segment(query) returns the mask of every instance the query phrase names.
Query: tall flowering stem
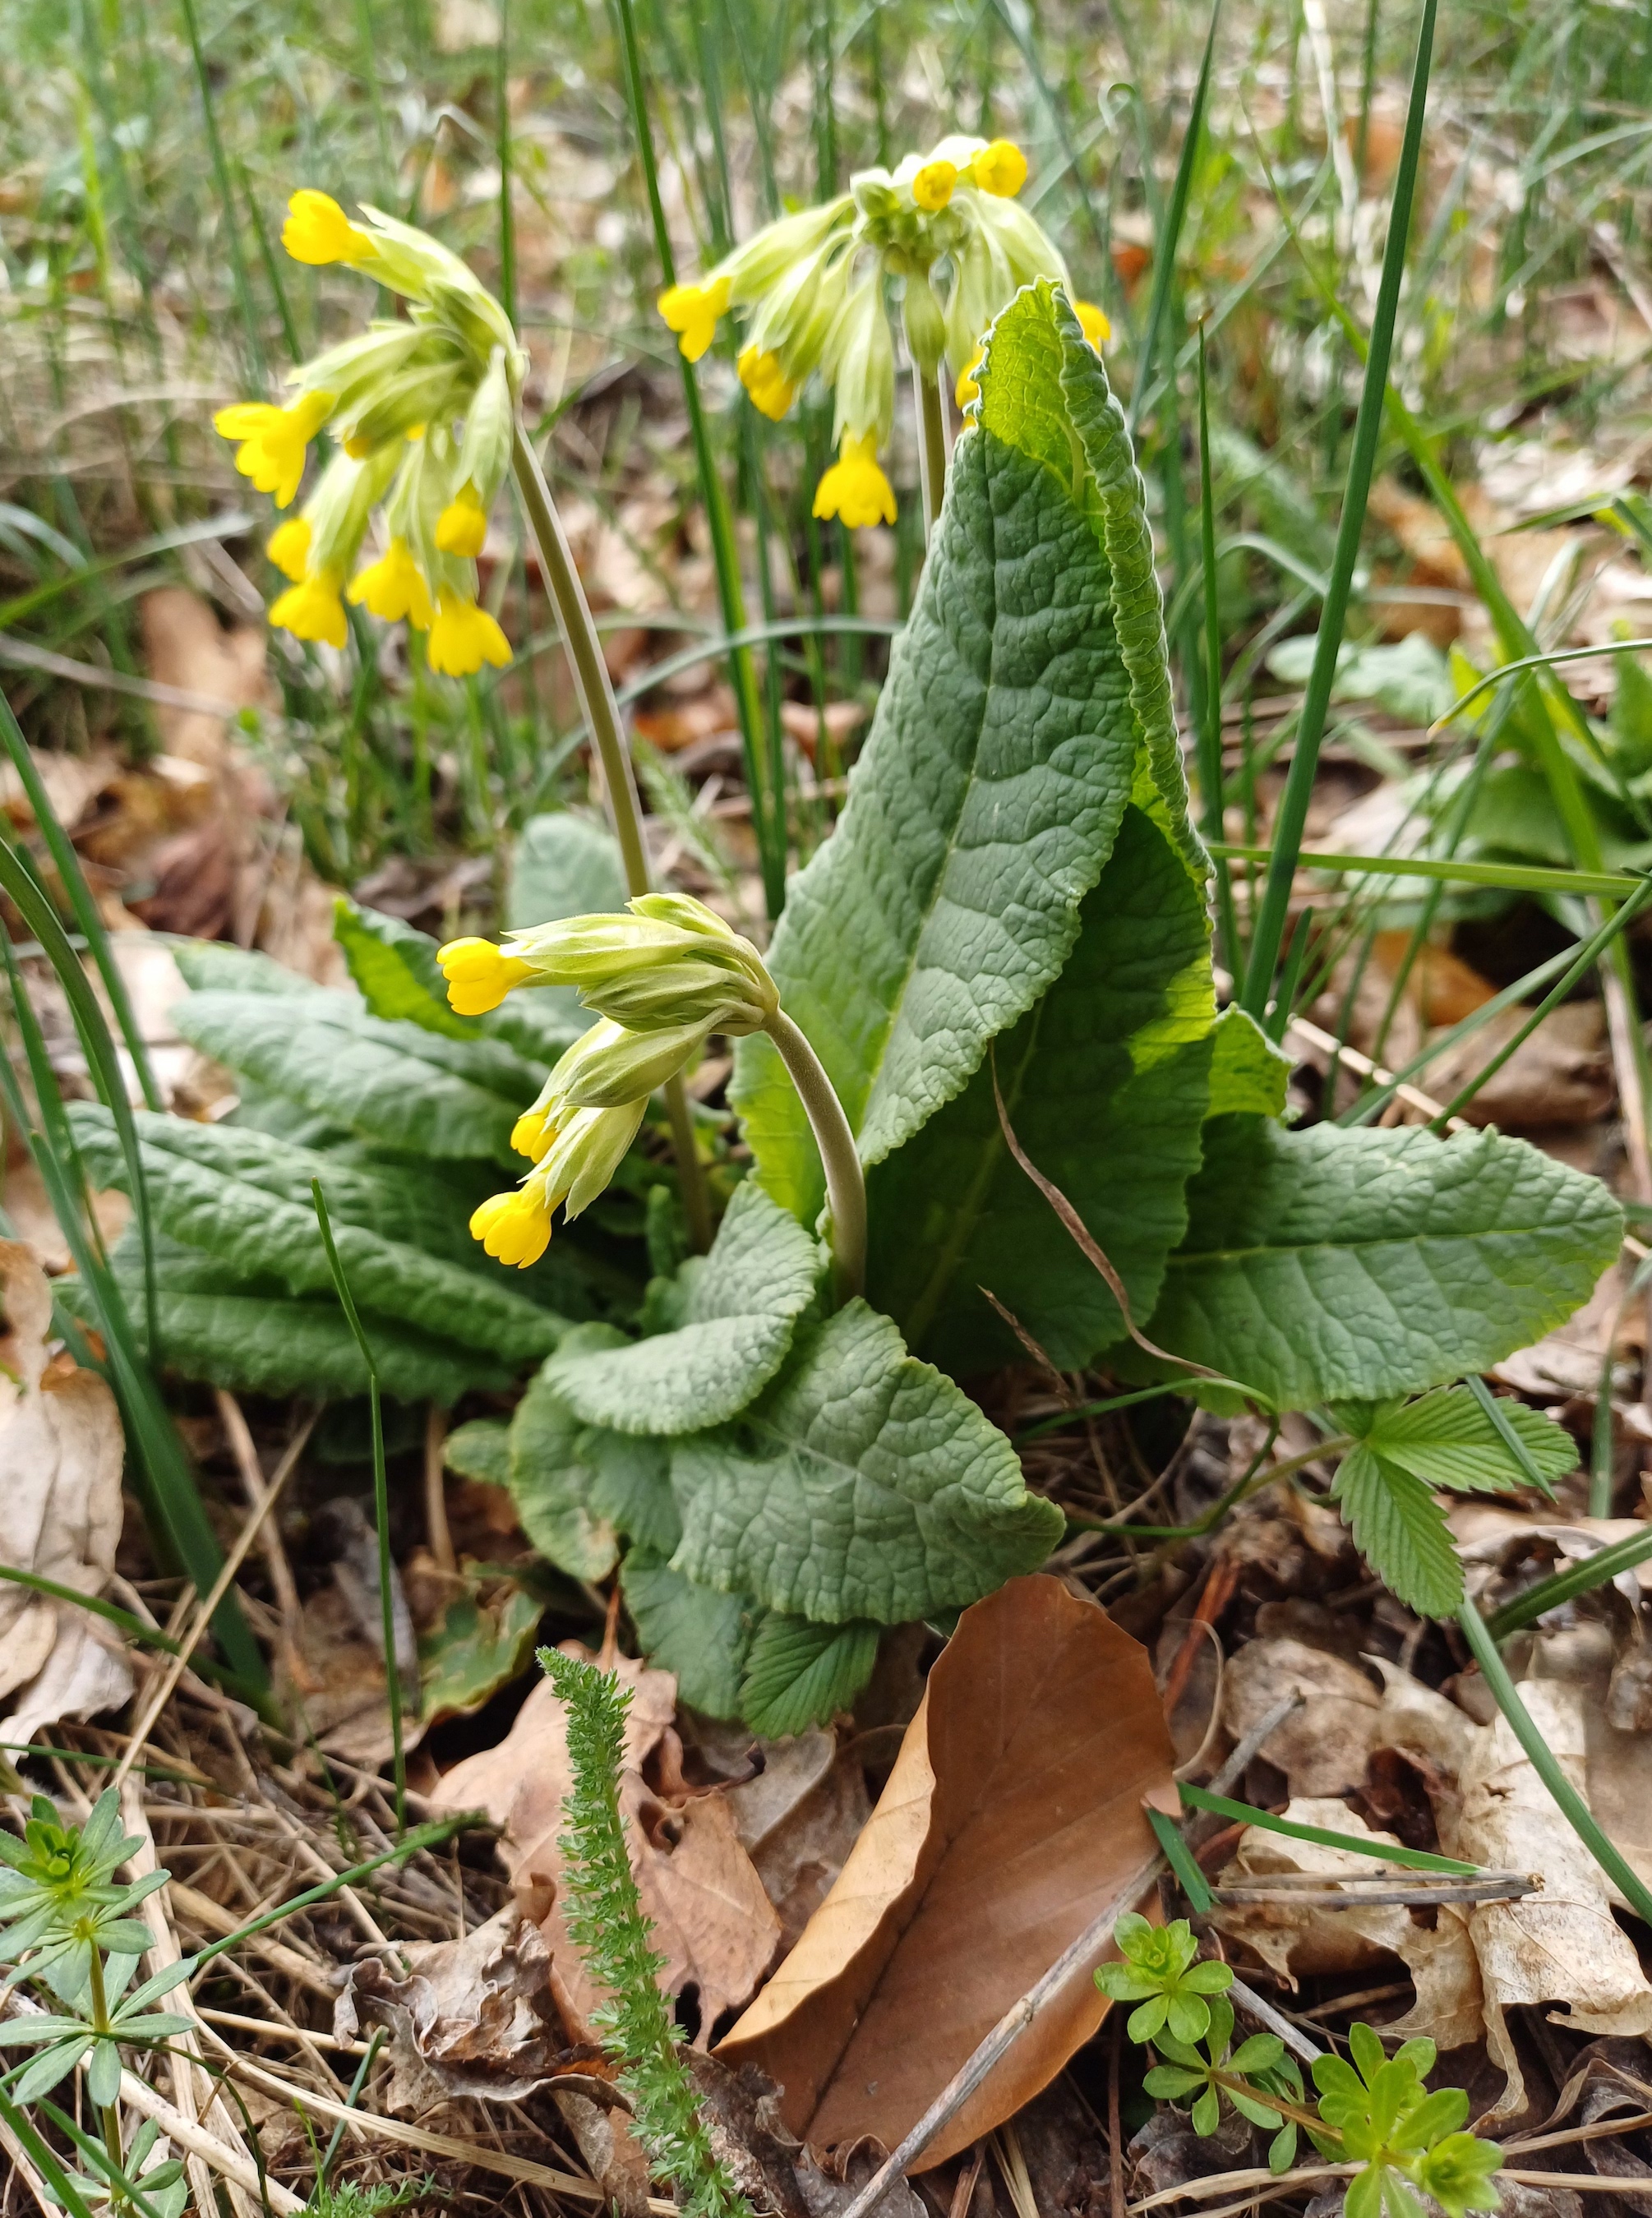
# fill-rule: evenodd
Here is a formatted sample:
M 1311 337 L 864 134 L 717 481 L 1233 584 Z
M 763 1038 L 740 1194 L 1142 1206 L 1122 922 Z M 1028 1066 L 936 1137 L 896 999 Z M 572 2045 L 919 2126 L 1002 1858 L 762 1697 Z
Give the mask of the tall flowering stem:
M 596 744 L 628 890 L 635 897 L 651 891 L 651 877 L 633 765 L 594 621 L 560 518 L 536 455 L 519 418 L 512 430 L 512 470 L 538 552 L 542 568 L 556 610 L 581 710 Z M 663 1088 L 690 1241 L 698 1252 L 709 1248 L 712 1230 L 710 1205 L 683 1077 L 678 1074 Z
M 912 369 L 912 382 L 918 421 L 921 482 L 926 536 L 931 535 L 941 514 L 948 461 L 945 400 L 937 374 L 926 375 L 915 361 Z
M 835 1292 L 840 1304 L 864 1292 L 866 1253 L 866 1203 L 864 1174 L 852 1131 L 838 1097 L 810 1043 L 795 1022 L 777 1007 L 764 1027 L 786 1065 L 809 1118 L 825 1170 L 830 1217 Z

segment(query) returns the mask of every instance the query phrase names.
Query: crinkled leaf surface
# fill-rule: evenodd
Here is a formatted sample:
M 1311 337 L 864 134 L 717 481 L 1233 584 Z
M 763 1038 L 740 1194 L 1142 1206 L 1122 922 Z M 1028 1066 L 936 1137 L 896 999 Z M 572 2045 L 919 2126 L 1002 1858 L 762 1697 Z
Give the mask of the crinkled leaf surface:
M 487 1158 L 514 1163 L 508 1141 L 515 1118 L 537 1092 L 543 1073 L 499 1041 L 450 1039 L 406 1023 L 388 1022 L 351 1005 L 303 995 L 208 990 L 191 994 L 171 1013 L 178 1031 L 205 1054 L 363 1137 L 421 1156 Z
M 1559 1324 L 1586 1300 L 1621 1242 L 1623 1216 L 1605 1186 L 1522 1143 L 1485 1131 L 1442 1141 L 1423 1130 L 1352 1131 L 1326 1124 L 1295 1132 L 1260 1119 L 1229 1116 L 1207 1126 L 1205 1165 L 1189 1187 L 1189 1231 L 1166 1269 L 1164 1291 L 1148 1332 L 1161 1346 L 1253 1385 L 1282 1409 L 1410 1393 L 1491 1364 Z
M 509 1428 L 507 1478 L 523 1529 L 549 1558 L 574 1577 L 598 1580 L 612 1569 L 621 1533 L 668 1556 L 680 1538 L 680 1523 L 668 1478 L 668 1452 L 662 1443 L 587 1423 L 558 1391 L 548 1364 L 529 1385 Z M 610 1327 L 576 1327 L 580 1335 L 616 1337 Z
M 1100 875 L 1144 758 L 1170 733 L 1159 605 L 1133 468 L 1102 367 L 1059 295 L 1043 285 L 1021 294 L 994 326 L 978 422 L 960 437 L 923 579 L 835 833 L 794 883 L 768 958 L 786 1006 L 822 1056 L 868 1163 L 879 1162 L 962 1089 L 993 1037 L 1023 1015 L 1060 972 L 1077 937 L 1078 904 Z M 740 1044 L 735 1094 L 767 1188 L 807 1223 L 819 1206 L 822 1175 L 806 1120 L 768 1043 L 760 1036 Z M 1092 470 L 1098 461 L 1120 480 L 1117 518 L 1102 500 Z M 1133 566 L 1115 622 L 1113 553 Z
M 511 854 L 506 906 L 506 920 L 512 929 L 521 929 L 579 914 L 618 911 L 626 906 L 626 885 L 618 842 L 607 825 L 564 809 L 529 818 Z M 506 1002 L 501 1017 L 519 1003 L 531 1020 L 561 1026 L 571 1038 L 593 1021 L 573 988 L 548 988 L 515 994 Z
M 295 1300 L 273 1280 L 244 1278 L 231 1267 L 158 1234 L 156 1237 L 158 1352 L 147 1349 L 143 1257 L 130 1226 L 112 1251 L 112 1261 L 139 1345 L 185 1376 L 234 1391 L 336 1397 L 366 1394 L 370 1382 L 358 1348 L 333 1292 Z M 501 1388 L 511 1384 L 512 1368 L 481 1351 L 427 1335 L 394 1319 L 375 1316 L 365 1320 L 383 1390 L 391 1397 L 449 1405 L 472 1387 Z M 83 1282 L 71 1277 L 57 1283 L 58 1296 L 83 1322 L 97 1322 Z
M 1140 809 L 1130 809 L 1101 878 L 1083 905 L 1079 940 L 1059 981 L 993 1050 L 963 1091 L 869 1177 L 870 1297 L 897 1319 L 915 1351 L 961 1376 L 1022 1358 L 1021 1348 L 980 1290 L 989 1288 L 1062 1368 L 1081 1366 L 1123 1329 L 1115 1298 L 1007 1149 L 993 1098 L 993 1065 L 1015 1136 L 1031 1159 L 1071 1200 L 1125 1283 L 1138 1322 L 1152 1311 L 1167 1258 L 1186 1230 L 1185 1184 L 1199 1165 L 1213 1044 L 1208 931 L 1201 892 L 1165 833 Z
M 800 1329 L 785 1368 L 757 1402 L 735 1422 L 674 1443 L 670 1475 L 685 1528 L 674 1566 L 701 1583 L 751 1595 L 772 1608 L 835 1624 L 858 1617 L 893 1624 L 964 1605 L 1044 1559 L 1064 1530 L 1060 1512 L 1027 1490 L 1011 1445 L 947 1377 L 909 1355 L 893 1323 L 857 1298 L 823 1323 Z
M 313 1152 L 253 1131 L 139 1112 L 136 1123 L 154 1222 L 169 1236 L 230 1266 L 243 1279 L 274 1281 L 293 1294 L 333 1294 L 333 1283 L 308 1186 L 319 1176 L 333 1216 L 337 1247 L 354 1297 L 363 1310 L 399 1319 L 442 1341 L 457 1341 L 509 1364 L 546 1354 L 566 1329 L 562 1319 L 511 1288 L 374 1228 L 382 1185 Z M 70 1112 L 89 1173 L 99 1184 L 126 1189 L 127 1168 L 110 1116 L 99 1106 L 78 1103 Z
M 636 1342 L 598 1344 L 593 1327 L 577 1335 L 547 1366 L 546 1379 L 581 1418 L 628 1433 L 670 1436 L 726 1421 L 745 1407 L 778 1370 L 790 1345 L 797 1319 L 811 1299 L 823 1260 L 816 1242 L 755 1181 L 736 1189 L 708 1257 L 692 1259 L 680 1273 L 681 1324 Z
M 886 1787 L 836 1881 L 788 1958 L 718 2049 L 730 2065 L 754 2062 L 779 2084 L 786 2125 L 818 2146 L 847 2145 L 866 2134 L 895 2147 L 991 2029 L 1093 1922 L 1136 1906 L 1156 1852 L 1141 1801 L 1174 1808 L 1173 1756 L 1146 1651 L 1057 1578 L 1016 1579 L 966 1612 L 933 1670 Z M 924 2168 L 940 2163 L 1012 2114 L 1053 2079 L 1108 2009 L 1090 1975 L 1104 1943 L 1058 1993 L 918 2159 Z

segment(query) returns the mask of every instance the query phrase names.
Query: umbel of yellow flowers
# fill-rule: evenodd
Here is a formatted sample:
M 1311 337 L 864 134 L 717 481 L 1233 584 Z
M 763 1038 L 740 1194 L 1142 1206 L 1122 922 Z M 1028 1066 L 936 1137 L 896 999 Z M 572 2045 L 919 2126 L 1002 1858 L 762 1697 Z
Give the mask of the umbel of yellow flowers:
M 346 640 L 345 599 L 388 622 L 405 620 L 427 635 L 430 668 L 456 677 L 510 661 L 510 646 L 494 617 L 477 604 L 477 565 L 491 506 L 510 467 L 515 414 L 526 361 L 504 311 L 462 261 L 424 232 L 367 208 L 358 226 L 326 194 L 307 189 L 293 194 L 282 237 L 288 253 L 306 265 L 348 264 L 412 303 L 407 320 L 379 321 L 291 373 L 289 404 L 240 403 L 217 412 L 214 428 L 237 444 L 236 468 L 284 509 L 296 498 L 311 443 L 325 427 L 338 443 L 299 512 L 279 525 L 267 544 L 270 560 L 292 582 L 270 609 L 270 622 L 299 637 L 341 647 Z M 376 511 L 381 523 L 373 558 L 356 567 Z
M 485 1200 L 470 1218 L 470 1231 L 498 1261 L 525 1269 L 544 1254 L 558 1205 L 571 1220 L 608 1186 L 641 1125 L 649 1096 L 697 1057 L 710 1032 L 737 1036 L 763 1029 L 779 1008 L 777 990 L 756 949 L 702 904 L 682 894 L 654 894 L 632 899 L 628 912 L 579 916 L 509 934 L 502 947 L 476 937 L 456 939 L 438 951 L 451 1007 L 463 1016 L 485 1014 L 520 986 L 556 984 L 577 987 L 581 1003 L 601 1017 L 556 1064 L 536 1103 L 516 1121 L 511 1144 L 534 1165 L 516 1189 Z
M 1043 276 L 1057 280 L 1073 296 L 1063 257 L 1034 218 L 1016 202 L 1028 170 L 1023 153 L 1010 142 L 952 135 L 927 155 L 910 154 L 892 172 L 878 167 L 858 173 L 843 195 L 770 224 L 697 281 L 674 286 L 660 297 L 658 309 L 691 362 L 708 350 L 722 316 L 734 310 L 746 323 L 737 370 L 752 403 L 773 420 L 782 419 L 812 374 L 835 392 L 837 459 L 820 480 L 813 512 L 856 528 L 895 520 L 896 497 L 878 458 L 892 430 L 896 370 L 886 281 L 901 282 L 904 333 L 913 362 L 926 379 L 935 376 L 944 356 L 955 377 L 960 409 L 979 396 L 973 378 L 988 326 L 1022 286 Z M 1087 338 L 1096 346 L 1110 334 L 1103 312 L 1082 300 L 1074 306 Z

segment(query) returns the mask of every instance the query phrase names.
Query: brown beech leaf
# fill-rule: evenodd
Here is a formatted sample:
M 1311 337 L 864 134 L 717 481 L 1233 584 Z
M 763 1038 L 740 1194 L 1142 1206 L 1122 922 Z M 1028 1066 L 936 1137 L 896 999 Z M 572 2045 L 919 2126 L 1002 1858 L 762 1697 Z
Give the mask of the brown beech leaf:
M 717 2052 L 727 2062 L 756 2064 L 782 2086 L 781 2115 L 790 2129 L 821 2148 L 873 2136 L 891 2150 L 991 2029 L 1154 1854 L 1142 1798 L 1175 1810 L 1174 1756 L 1146 1650 L 1059 1579 L 1043 1575 L 1018 1578 L 967 1610 L 934 1669 L 883 1795 L 835 1884 L 790 1956 Z M 919 2168 L 934 2166 L 1009 2116 L 1046 2085 L 1099 2023 L 1108 2006 L 1084 1965 L 925 2152 Z

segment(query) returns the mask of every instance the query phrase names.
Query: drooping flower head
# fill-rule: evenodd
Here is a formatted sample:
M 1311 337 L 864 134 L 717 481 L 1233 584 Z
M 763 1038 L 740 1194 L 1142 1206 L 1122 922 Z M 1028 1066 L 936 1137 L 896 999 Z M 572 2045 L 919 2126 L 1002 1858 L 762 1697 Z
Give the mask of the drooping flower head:
M 702 904 L 686 895 L 658 894 L 634 898 L 624 913 L 582 915 L 511 933 L 502 947 L 474 937 L 448 943 L 437 952 L 452 1007 L 464 1016 L 486 1013 L 519 988 L 541 984 L 573 985 L 599 1019 L 565 1052 L 512 1132 L 512 1146 L 534 1163 L 515 1193 L 490 1197 L 471 1217 L 471 1230 L 497 1261 L 525 1268 L 543 1254 L 557 1205 L 574 1218 L 607 1186 L 638 1131 L 649 1096 L 695 1060 L 712 1031 L 736 1036 L 760 1030 L 778 1009 L 777 990 L 756 949 Z
M 1072 292 L 1063 257 L 1034 217 L 1015 202 L 1028 172 L 1025 156 L 1011 142 L 953 135 L 927 154 L 909 154 L 893 171 L 876 167 L 856 174 L 847 194 L 767 226 L 697 282 L 676 284 L 661 297 L 658 308 L 687 360 L 697 361 L 711 348 L 721 317 L 734 312 L 746 324 L 737 371 L 754 406 L 775 421 L 784 417 L 811 375 L 835 391 L 837 457 L 817 486 L 813 513 L 857 527 L 895 520 L 895 496 L 878 456 L 888 442 L 894 414 L 895 357 L 888 298 L 891 279 L 901 287 L 901 319 L 908 355 L 926 379 L 949 362 L 961 408 L 978 395 L 973 378 L 987 328 L 1022 285 L 1048 276 Z M 1109 334 L 1106 317 L 1090 303 L 1074 302 L 1086 335 L 1096 345 Z
M 361 271 L 411 303 L 406 319 L 375 322 L 292 373 L 290 404 L 241 403 L 218 412 L 215 428 L 238 443 L 236 468 L 286 508 L 298 493 L 310 443 L 324 429 L 338 445 L 300 515 L 283 522 L 268 542 L 269 558 L 291 583 L 271 606 L 270 622 L 299 637 L 342 647 L 347 636 L 345 599 L 388 622 L 403 620 L 430 635 L 431 668 L 456 676 L 510 660 L 509 645 L 495 618 L 478 604 L 476 560 L 485 543 L 488 514 L 508 471 L 525 358 L 503 310 L 462 260 L 424 232 L 368 208 L 357 223 L 327 195 L 308 189 L 293 194 L 282 237 L 289 255 L 309 266 L 342 264 Z M 380 548 L 352 577 L 376 510 L 383 510 Z

